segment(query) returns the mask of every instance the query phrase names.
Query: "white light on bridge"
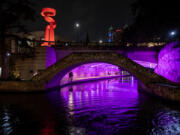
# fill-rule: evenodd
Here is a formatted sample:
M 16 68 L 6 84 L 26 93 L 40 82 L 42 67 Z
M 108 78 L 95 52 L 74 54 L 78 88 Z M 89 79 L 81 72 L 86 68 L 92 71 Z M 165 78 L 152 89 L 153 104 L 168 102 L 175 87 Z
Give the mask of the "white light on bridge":
M 99 40 L 99 43 L 102 44 L 104 42 L 101 40 Z

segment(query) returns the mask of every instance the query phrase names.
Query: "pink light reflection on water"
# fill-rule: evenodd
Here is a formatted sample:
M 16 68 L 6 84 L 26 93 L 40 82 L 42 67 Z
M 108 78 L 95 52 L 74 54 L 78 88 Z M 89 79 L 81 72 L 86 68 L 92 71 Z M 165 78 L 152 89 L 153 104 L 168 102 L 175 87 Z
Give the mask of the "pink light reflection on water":
M 61 95 L 64 99 L 70 111 L 70 115 L 75 115 L 81 113 L 82 109 L 85 111 L 84 108 L 88 107 L 89 109 L 87 110 L 97 110 L 95 109 L 101 110 L 101 109 L 107 112 L 108 112 L 108 108 L 122 108 L 118 111 L 126 111 L 126 107 L 128 108 L 134 106 L 138 103 L 138 101 L 137 80 L 132 79 L 132 76 L 124 78 L 122 78 L 111 79 L 107 80 L 99 81 L 91 83 L 87 83 L 70 86 L 65 87 L 61 89 Z
M 155 69 L 157 65 L 157 63 L 149 62 L 136 60 L 132 60 L 135 62 L 139 64 L 144 67 L 148 68 Z

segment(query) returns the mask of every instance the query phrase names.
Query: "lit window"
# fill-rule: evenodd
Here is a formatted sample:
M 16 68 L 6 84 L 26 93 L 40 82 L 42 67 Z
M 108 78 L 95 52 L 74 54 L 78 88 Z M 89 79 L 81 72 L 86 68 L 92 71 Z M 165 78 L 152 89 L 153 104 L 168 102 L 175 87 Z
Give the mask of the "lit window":
M 109 33 L 109 37 L 113 36 L 112 35 L 112 33 Z

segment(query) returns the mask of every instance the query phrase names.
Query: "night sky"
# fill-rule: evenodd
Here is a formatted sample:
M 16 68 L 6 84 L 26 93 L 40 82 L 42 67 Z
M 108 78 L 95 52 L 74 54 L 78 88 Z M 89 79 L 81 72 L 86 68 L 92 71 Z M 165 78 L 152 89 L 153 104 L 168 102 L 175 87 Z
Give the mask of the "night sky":
M 111 0 L 107 1 L 103 0 L 38 0 L 32 0 L 36 5 L 35 7 L 37 11 L 37 18 L 35 23 L 27 24 L 30 26 L 28 26 L 30 31 L 41 30 L 45 30 L 46 23 L 43 18 L 40 14 L 42 8 L 45 7 L 51 7 L 56 9 L 57 13 L 55 18 L 57 22 L 57 27 L 55 31 L 56 33 L 57 34 L 69 40 L 74 40 L 76 36 L 75 37 L 76 33 L 74 26 L 75 23 L 78 22 L 80 23 L 80 27 L 79 31 L 81 40 L 85 41 L 86 37 L 86 33 L 88 32 L 89 33 L 89 37 L 91 41 L 97 41 L 100 39 L 106 40 L 106 34 L 108 29 L 111 25 L 115 28 L 122 28 L 125 24 L 129 24 L 132 23 L 132 16 L 131 12 L 130 5 L 134 0 Z

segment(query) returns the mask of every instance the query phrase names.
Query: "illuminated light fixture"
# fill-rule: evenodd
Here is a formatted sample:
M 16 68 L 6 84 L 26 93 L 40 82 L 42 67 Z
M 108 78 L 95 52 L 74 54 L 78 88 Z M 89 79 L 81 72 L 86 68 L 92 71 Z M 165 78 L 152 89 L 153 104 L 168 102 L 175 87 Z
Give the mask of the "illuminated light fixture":
M 101 40 L 99 40 L 99 43 L 102 44 L 104 42 Z
M 116 32 L 122 32 L 122 30 L 121 29 L 117 29 Z
M 36 72 L 32 75 L 35 76 L 39 73 L 37 72 Z
M 78 24 L 77 22 L 75 25 L 76 28 L 79 28 L 80 26 L 79 22 Z
M 56 14 L 56 10 L 52 8 L 43 8 L 41 14 L 44 18 L 45 20 L 46 21 L 50 24 L 46 26 L 44 41 L 46 41 L 40 45 L 42 46 L 46 46 L 50 47 L 55 44 L 55 41 L 54 30 L 56 27 L 56 23 L 55 19 L 51 18 L 54 17 Z
M 171 31 L 170 34 L 172 36 L 176 35 L 176 31 Z
M 8 56 L 12 55 L 8 52 L 5 54 Z
M 155 44 L 151 42 L 149 44 L 148 42 L 148 47 L 152 47 L 156 45 Z
M 70 44 L 66 43 L 65 42 L 65 46 L 68 46 Z

